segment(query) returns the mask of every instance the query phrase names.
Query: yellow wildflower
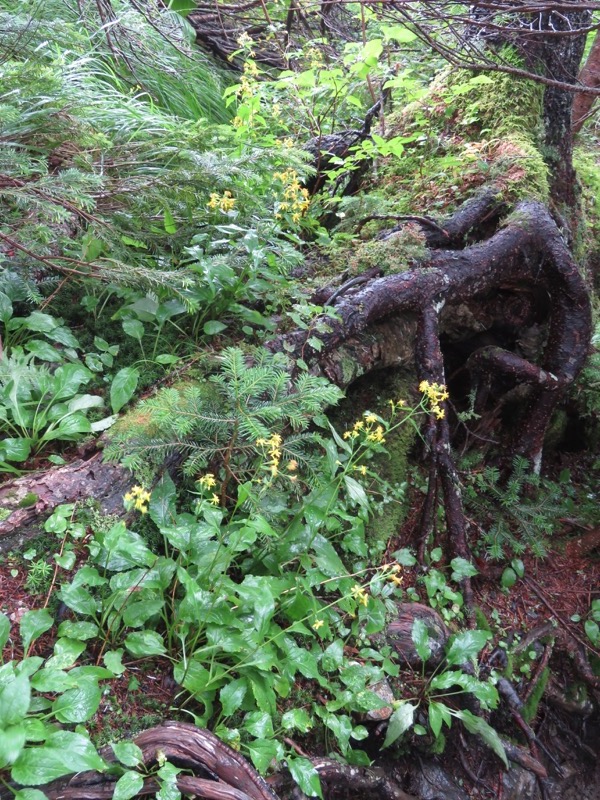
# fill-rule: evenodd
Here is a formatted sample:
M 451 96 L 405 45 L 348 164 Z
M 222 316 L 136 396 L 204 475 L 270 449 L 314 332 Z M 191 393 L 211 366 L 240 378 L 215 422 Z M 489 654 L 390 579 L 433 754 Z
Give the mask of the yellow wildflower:
M 287 466 L 287 470 L 290 471 L 295 471 L 298 467 L 298 463 L 295 459 L 292 459 L 288 462 Z
M 210 501 L 215 506 L 220 504 L 220 499 L 218 495 L 214 493 L 213 493 L 211 498 Z
M 318 619 L 313 623 L 312 628 L 315 630 L 319 630 L 324 625 L 324 621 L 322 619 Z
M 139 511 L 143 514 L 147 513 L 151 496 L 150 492 L 143 488 L 142 486 L 136 485 L 129 492 L 125 494 L 124 498 L 125 504 L 128 509 L 133 507 L 134 509 Z
M 236 201 L 229 190 L 224 191 L 222 196 L 219 196 L 218 193 L 211 193 L 209 201 L 207 204 L 208 208 L 215 210 L 219 209 L 224 212 L 232 210 L 235 205 Z
M 356 466 L 355 469 L 357 471 L 362 475 L 365 476 L 367 473 L 367 467 L 364 465 L 360 465 L 362 466 Z
M 216 484 L 215 476 L 211 473 L 207 473 L 196 481 L 201 487 L 209 489 L 213 488 Z
M 368 598 L 369 596 L 367 592 L 363 587 L 356 583 L 351 589 L 351 594 L 353 598 L 366 607 L 368 604 Z
M 377 422 L 378 419 L 376 415 L 372 413 L 369 413 L 365 415 L 365 421 L 370 424 Z
M 384 431 L 382 426 L 378 425 L 376 429 L 367 435 L 367 439 L 374 442 L 379 443 L 384 443 L 385 439 L 383 435 Z

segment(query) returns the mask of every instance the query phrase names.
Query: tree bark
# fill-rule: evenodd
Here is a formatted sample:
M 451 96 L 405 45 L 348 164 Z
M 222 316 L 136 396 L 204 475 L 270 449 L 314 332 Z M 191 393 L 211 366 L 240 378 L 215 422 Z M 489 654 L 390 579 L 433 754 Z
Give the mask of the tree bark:
M 579 75 L 579 82 L 584 85 L 594 89 L 600 88 L 600 34 L 596 33 L 594 41 L 587 59 Z M 575 98 L 573 103 L 572 118 L 572 125 L 573 133 L 578 133 L 590 115 L 596 96 L 591 94 L 578 93 Z

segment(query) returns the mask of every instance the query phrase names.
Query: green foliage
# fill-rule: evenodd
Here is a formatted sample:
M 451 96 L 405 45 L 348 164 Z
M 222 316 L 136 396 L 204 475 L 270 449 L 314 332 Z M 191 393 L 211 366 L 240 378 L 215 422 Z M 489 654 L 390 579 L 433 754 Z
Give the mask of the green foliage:
M 437 743 L 444 749 L 443 724 L 450 728 L 453 718 L 460 720 L 467 730 L 480 736 L 504 763 L 508 767 L 506 755 L 498 734 L 483 717 L 456 707 L 454 697 L 463 693 L 471 694 L 477 699 L 483 712 L 494 710 L 498 705 L 499 697 L 492 678 L 482 680 L 474 675 L 469 663 L 473 661 L 491 637 L 491 632 L 484 630 L 467 630 L 453 635 L 446 646 L 443 660 L 431 677 L 424 677 L 419 695 L 398 702 L 389 722 L 383 747 L 388 747 L 413 727 L 417 734 L 416 713 L 421 704 L 426 705 L 429 727 Z M 416 651 L 424 663 L 432 656 L 427 628 L 422 619 L 416 619 L 413 625 L 412 636 Z
M 539 557 L 545 556 L 548 539 L 554 531 L 561 516 L 570 514 L 573 504 L 572 496 L 574 492 L 568 471 L 563 472 L 558 483 L 552 482 L 532 472 L 527 461 L 517 457 L 514 461 L 512 474 L 506 483 L 501 483 L 499 471 L 494 466 L 465 472 L 464 498 L 467 506 L 476 510 L 479 518 L 487 520 L 487 525 L 484 529 L 483 543 L 490 558 L 499 559 L 504 557 L 506 548 L 518 555 L 528 551 Z
M 120 457 L 128 451 L 124 463 L 137 470 L 145 457 L 155 464 L 161 464 L 168 453 L 179 452 L 186 456 L 184 470 L 192 476 L 205 467 L 218 455 L 226 455 L 224 467 L 227 481 L 234 476 L 236 481 L 244 480 L 248 470 L 274 435 L 280 435 L 287 425 L 295 432 L 286 441 L 283 457 L 284 465 L 292 460 L 307 463 L 302 444 L 306 437 L 302 434 L 313 416 L 338 400 L 341 394 L 336 387 L 306 373 L 291 381 L 284 357 L 270 355 L 267 351 L 256 351 L 251 365 L 240 348 L 228 348 L 219 357 L 222 366 L 219 374 L 211 376 L 206 384 L 189 384 L 180 389 L 172 388 L 163 390 L 140 406 L 139 410 L 147 426 L 146 430 L 136 430 L 129 426 L 115 436 L 107 450 L 108 458 Z

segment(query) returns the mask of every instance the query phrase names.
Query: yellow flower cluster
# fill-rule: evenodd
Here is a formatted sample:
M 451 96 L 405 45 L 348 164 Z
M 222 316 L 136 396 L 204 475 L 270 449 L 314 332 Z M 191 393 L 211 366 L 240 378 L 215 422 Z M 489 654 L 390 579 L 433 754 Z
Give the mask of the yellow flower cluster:
M 388 402 L 391 407 L 392 412 L 395 413 L 397 410 L 405 408 L 407 404 L 405 400 L 401 399 L 397 401 L 390 399 Z
M 369 596 L 367 591 L 363 587 L 356 583 L 351 589 L 351 596 L 355 599 L 361 604 L 366 607 L 368 604 L 368 600 Z
M 282 453 L 281 449 L 282 437 L 278 434 L 274 432 L 268 439 L 262 438 L 257 439 L 256 442 L 257 446 L 267 447 L 269 458 L 267 462 L 267 466 L 273 477 L 277 476 Z
M 431 410 L 438 419 L 443 419 L 445 415 L 445 411 L 440 405 L 449 398 L 449 394 L 445 385 L 436 383 L 431 383 L 424 379 L 419 385 L 419 391 L 422 392 L 429 402 Z
M 237 41 L 241 48 L 246 49 L 250 48 L 254 43 L 253 39 L 246 32 L 242 32 L 238 37 L 236 41 Z M 254 56 L 254 51 L 250 50 L 250 55 Z
M 216 480 L 213 473 L 207 473 L 198 479 L 196 482 L 198 484 L 203 488 L 209 489 L 213 488 L 216 484 Z
M 151 494 L 145 489 L 142 486 L 136 485 L 128 493 L 124 495 L 124 499 L 127 509 L 133 508 L 139 511 L 143 514 L 147 513 L 148 509 L 148 504 L 151 498 Z
M 224 191 L 222 197 L 217 193 L 211 193 L 209 201 L 207 205 L 209 209 L 219 209 L 224 212 L 230 211 L 235 205 L 236 201 L 232 194 L 229 190 Z
M 312 627 L 315 631 L 320 629 L 324 624 L 324 621 L 321 619 L 316 619 L 314 623 L 313 622 Z
M 363 432 L 366 441 L 383 444 L 385 441 L 383 425 L 377 424 L 373 424 L 378 421 L 378 417 L 371 413 L 367 413 L 364 420 L 359 420 L 355 422 L 352 429 L 344 432 L 343 439 L 355 439 Z
M 275 172 L 272 176 L 283 184 L 283 200 L 277 204 L 275 217 L 280 220 L 282 213 L 289 212 L 293 223 L 298 223 L 310 204 L 310 196 L 308 190 L 301 186 L 296 170 L 289 168 L 282 172 Z
M 397 573 L 400 573 L 402 568 L 399 564 L 393 564 L 389 570 L 389 572 L 386 576 L 388 580 L 392 582 L 397 586 L 401 586 L 403 582 L 403 576 Z

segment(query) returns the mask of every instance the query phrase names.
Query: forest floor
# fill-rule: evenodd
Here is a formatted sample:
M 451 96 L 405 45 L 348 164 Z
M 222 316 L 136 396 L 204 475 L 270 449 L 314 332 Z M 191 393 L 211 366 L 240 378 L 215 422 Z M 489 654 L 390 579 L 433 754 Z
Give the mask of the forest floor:
M 532 637 L 520 667 L 513 663 L 513 682 L 521 697 L 531 697 L 547 666 L 551 676 L 529 722 L 546 753 L 540 754 L 537 743 L 531 747 L 557 782 L 550 793 L 539 795 L 532 773 L 521 769 L 508 780 L 495 756 L 476 739 L 453 731 L 442 754 L 431 756 L 414 735 L 407 746 L 408 759 L 380 760 L 378 751 L 386 727 L 374 726 L 369 742 L 369 754 L 386 769 L 392 769 L 406 789 L 424 800 L 441 796 L 455 800 L 493 798 L 503 800 L 535 798 L 594 800 L 600 798 L 599 763 L 593 759 L 600 750 L 597 704 L 589 701 L 589 691 L 575 669 L 568 645 L 583 648 L 596 671 L 600 665 L 600 654 L 589 642 L 583 629 L 592 601 L 600 597 L 600 528 L 566 516 L 560 522 L 544 559 L 523 553 L 524 574 L 510 590 L 501 588 L 502 565 L 479 558 L 476 563 L 480 573 L 473 583 L 475 601 L 495 636 L 479 658 L 480 670 L 497 667 L 498 645 L 515 654 L 520 642 Z M 166 659 L 127 660 L 125 673 L 104 684 L 103 700 L 94 718 L 87 725 L 97 746 L 119 739 L 126 739 L 167 719 L 189 721 Z M 57 599 L 52 568 L 37 589 L 31 586 L 32 563 L 44 560 L 54 547 L 45 534 L 19 553 L 9 553 L 0 560 L 0 610 L 8 614 L 14 633 L 4 653 L 5 659 L 23 658 L 16 646 L 19 620 L 25 612 L 47 605 L 58 623 L 72 614 Z M 413 487 L 410 491 L 411 511 L 396 540 L 389 542 L 388 551 L 415 546 L 419 517 L 419 492 Z M 501 735 L 527 749 L 526 737 L 518 731 L 507 710 L 495 712 L 491 722 Z M 300 752 L 316 757 L 324 755 L 322 743 L 308 736 L 293 742 Z M 52 629 L 34 643 L 31 655 L 50 657 L 55 639 Z M 404 588 L 419 587 L 419 566 L 403 571 Z M 550 626 L 557 646 L 534 634 Z M 101 657 L 97 641 L 88 653 L 90 664 Z M 79 542 L 78 565 L 86 558 L 85 538 Z M 401 676 L 408 686 L 417 682 L 410 670 Z

